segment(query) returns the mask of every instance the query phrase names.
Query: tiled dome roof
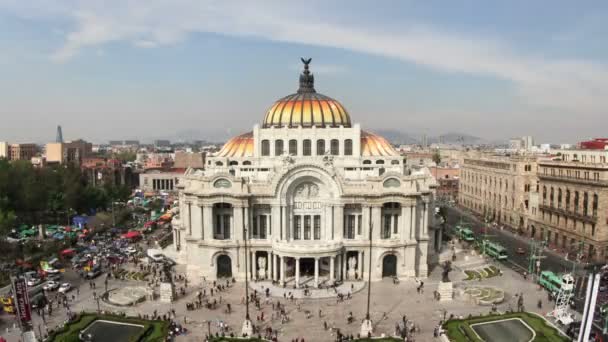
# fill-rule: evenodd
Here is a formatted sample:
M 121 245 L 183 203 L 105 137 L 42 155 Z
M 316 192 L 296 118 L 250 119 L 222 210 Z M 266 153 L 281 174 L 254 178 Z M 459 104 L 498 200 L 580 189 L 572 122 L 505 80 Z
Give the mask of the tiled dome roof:
M 300 86 L 297 92 L 282 98 L 275 102 L 266 113 L 263 124 L 263 128 L 278 127 L 310 127 L 314 126 L 319 127 L 351 127 L 351 121 L 348 113 L 344 107 L 337 101 L 329 97 L 316 92 L 314 88 L 314 75 L 310 73 L 308 66 L 310 59 L 306 60 L 302 59 L 304 63 L 304 70 L 300 77 Z

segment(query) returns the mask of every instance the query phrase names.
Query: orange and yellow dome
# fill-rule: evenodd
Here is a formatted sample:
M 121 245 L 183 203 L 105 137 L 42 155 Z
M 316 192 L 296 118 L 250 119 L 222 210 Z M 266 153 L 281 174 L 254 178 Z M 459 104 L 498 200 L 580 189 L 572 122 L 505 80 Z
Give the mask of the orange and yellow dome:
M 319 127 L 351 127 L 351 122 L 349 114 L 343 106 L 337 101 L 324 95 L 314 92 L 304 92 L 290 95 L 278 100 L 267 112 L 263 123 L 263 128 L 278 127 L 310 127 L 314 126 Z
M 314 76 L 309 70 L 309 66 L 311 59 L 306 60 L 302 59 L 304 66 L 304 70 L 300 76 L 299 83 L 299 88 L 297 92 L 280 99 L 273 104 L 266 114 L 262 126 L 263 128 L 278 127 L 337 127 L 351 127 L 351 122 L 349 114 L 343 106 L 337 101 L 327 96 L 317 93 L 314 87 Z

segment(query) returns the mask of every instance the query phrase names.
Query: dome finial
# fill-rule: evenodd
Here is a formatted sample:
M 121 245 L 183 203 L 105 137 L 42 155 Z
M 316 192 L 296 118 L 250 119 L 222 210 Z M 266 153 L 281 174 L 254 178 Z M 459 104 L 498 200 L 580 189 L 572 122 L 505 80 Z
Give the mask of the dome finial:
M 314 84 L 314 75 L 310 73 L 309 69 L 309 65 L 312 59 L 313 58 L 304 59 L 305 58 L 300 58 L 304 65 L 304 69 L 300 77 L 300 85 L 297 93 L 315 93 Z

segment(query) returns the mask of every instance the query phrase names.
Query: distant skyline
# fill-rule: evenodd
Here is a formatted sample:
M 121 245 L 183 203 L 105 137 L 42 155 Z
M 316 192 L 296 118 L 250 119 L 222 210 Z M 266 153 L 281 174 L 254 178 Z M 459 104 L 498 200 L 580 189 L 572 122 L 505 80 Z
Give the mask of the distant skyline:
M 57 124 L 62 126 L 65 141 L 82 138 L 97 142 L 119 139 L 150 141 L 156 138 L 220 140 L 251 130 L 275 100 L 296 91 L 301 57 L 311 57 L 317 91 L 341 101 L 353 120 L 369 130 L 389 129 L 432 136 L 448 132 L 460 132 L 490 140 L 504 140 L 515 136 L 533 135 L 537 142 L 572 143 L 590 138 L 608 136 L 608 45 L 604 42 L 608 31 L 608 1 L 526 1 L 493 2 L 481 1 L 311 1 L 99 0 L 27 0 L 0 0 L 0 95 L 0 141 L 54 142 Z

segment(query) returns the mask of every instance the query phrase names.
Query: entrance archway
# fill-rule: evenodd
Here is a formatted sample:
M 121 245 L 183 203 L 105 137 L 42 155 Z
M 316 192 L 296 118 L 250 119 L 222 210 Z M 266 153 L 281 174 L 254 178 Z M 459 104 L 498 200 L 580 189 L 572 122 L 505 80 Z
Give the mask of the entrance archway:
M 220 255 L 217 259 L 217 278 L 231 278 L 232 276 L 231 258 L 227 255 Z
M 382 277 L 392 277 L 398 275 L 396 274 L 397 264 L 397 257 L 393 254 L 388 254 L 390 255 L 386 255 L 383 259 L 382 272 Z

